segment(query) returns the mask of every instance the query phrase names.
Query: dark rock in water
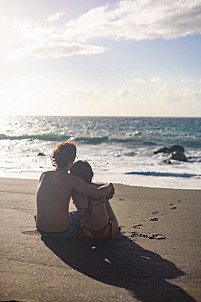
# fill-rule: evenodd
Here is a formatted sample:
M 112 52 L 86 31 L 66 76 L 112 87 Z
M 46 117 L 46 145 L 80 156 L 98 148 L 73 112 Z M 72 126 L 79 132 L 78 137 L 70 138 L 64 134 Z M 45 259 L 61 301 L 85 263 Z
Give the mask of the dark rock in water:
M 38 156 L 45 156 L 45 154 L 41 152 L 40 153 L 39 151 Z
M 163 153 L 171 153 L 173 152 L 184 153 L 184 151 L 185 151 L 183 147 L 179 145 L 175 145 L 171 146 L 165 147 L 159 149 L 155 151 L 154 150 L 154 154 Z
M 185 150 L 182 146 L 178 145 L 174 145 L 169 147 L 168 148 L 170 153 L 174 152 L 183 153 L 185 152 Z
M 188 161 L 186 157 L 183 153 L 177 152 L 175 152 L 177 151 L 173 152 L 170 158 L 171 159 L 179 161 L 182 161 L 187 162 Z
M 162 147 L 164 148 L 159 148 L 158 150 L 154 151 L 154 154 L 163 153 L 169 153 L 168 150 L 168 148 L 166 147 Z
M 136 155 L 135 152 L 131 151 L 132 152 L 127 152 L 126 151 L 125 156 L 130 156 L 131 157 Z
M 179 161 L 183 161 L 184 162 L 188 161 L 185 155 L 184 156 L 184 151 L 185 151 L 183 147 L 179 145 L 174 145 L 172 146 L 166 147 L 158 149 L 159 150 L 154 151 L 154 154 L 163 153 L 172 153 L 171 157 L 170 158 L 163 161 L 165 163 L 171 164 L 171 159 Z
M 169 160 L 171 159 L 166 159 L 162 161 L 164 162 L 163 163 L 171 164 L 173 163 Z

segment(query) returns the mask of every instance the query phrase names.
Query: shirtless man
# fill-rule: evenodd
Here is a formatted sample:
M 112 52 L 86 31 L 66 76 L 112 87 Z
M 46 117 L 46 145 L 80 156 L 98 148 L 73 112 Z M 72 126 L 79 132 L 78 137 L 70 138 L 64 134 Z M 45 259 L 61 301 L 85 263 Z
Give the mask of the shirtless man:
M 39 186 L 37 192 L 37 216 L 35 216 L 36 224 L 37 229 L 42 236 L 51 236 L 61 238 L 66 238 L 78 236 L 80 232 L 80 219 L 77 211 L 69 212 L 69 203 L 73 190 L 95 199 L 111 198 L 115 192 L 112 184 L 107 184 L 99 188 L 97 188 L 85 182 L 77 176 L 69 174 L 68 172 L 73 164 L 76 156 L 76 145 L 69 141 L 57 145 L 53 151 L 52 158 L 53 165 L 57 169 L 42 173 L 39 182 Z

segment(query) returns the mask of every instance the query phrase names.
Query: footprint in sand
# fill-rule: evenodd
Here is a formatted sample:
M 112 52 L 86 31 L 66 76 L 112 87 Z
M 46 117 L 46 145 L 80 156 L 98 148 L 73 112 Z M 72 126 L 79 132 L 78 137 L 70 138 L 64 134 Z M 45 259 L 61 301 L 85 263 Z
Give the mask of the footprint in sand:
M 38 231 L 36 230 L 32 231 L 23 231 L 22 233 L 26 235 L 40 235 Z
M 167 238 L 162 234 L 154 234 L 151 236 L 149 236 L 149 239 L 153 239 L 162 240 Z
M 131 237 L 135 237 L 139 236 L 139 233 L 135 232 L 132 232 Z
M 154 217 L 156 218 L 153 218 L 149 221 L 158 221 L 158 218 Z
M 169 209 L 173 210 L 177 209 L 176 205 L 175 207 L 173 203 L 168 203 L 169 206 L 173 206 Z M 179 199 L 177 202 L 181 202 Z
M 8 301 L 0 301 L 3 302 L 21 302 L 17 300 L 10 300 Z
M 152 212 L 152 214 L 158 214 L 159 213 L 158 209 L 157 211 Z
M 148 237 L 148 235 L 136 232 L 132 232 L 131 237 Z
M 133 228 L 139 229 L 139 228 L 144 225 L 140 224 L 137 224 L 139 225 L 134 225 Z
M 154 234 L 150 235 L 134 232 L 132 232 L 131 237 L 141 237 L 150 239 L 163 240 L 167 238 L 162 234 Z

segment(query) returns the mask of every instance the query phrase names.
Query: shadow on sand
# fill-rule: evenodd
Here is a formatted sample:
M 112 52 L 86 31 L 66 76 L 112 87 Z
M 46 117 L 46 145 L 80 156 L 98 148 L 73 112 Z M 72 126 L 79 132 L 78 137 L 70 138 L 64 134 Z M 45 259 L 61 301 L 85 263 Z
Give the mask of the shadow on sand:
M 192 297 L 187 294 L 183 289 L 166 281 L 166 279 L 172 279 L 185 274 L 176 267 L 173 263 L 162 258 L 157 254 L 143 248 L 119 232 L 112 240 L 96 241 L 92 239 L 75 239 L 61 240 L 51 239 L 47 237 L 42 238 L 46 246 L 51 250 L 64 262 L 68 265 L 87 276 L 104 283 L 126 289 L 136 298 L 144 302 L 154 302 L 158 301 L 167 302 L 180 302 L 195 301 Z

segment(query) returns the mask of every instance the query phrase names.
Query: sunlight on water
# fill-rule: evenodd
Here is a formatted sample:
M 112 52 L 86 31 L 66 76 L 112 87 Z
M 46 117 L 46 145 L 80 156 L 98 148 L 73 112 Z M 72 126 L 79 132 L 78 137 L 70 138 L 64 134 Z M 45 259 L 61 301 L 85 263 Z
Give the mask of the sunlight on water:
M 75 142 L 78 148 L 78 159 L 85 159 L 89 161 L 93 168 L 95 173 L 95 180 L 100 181 L 110 181 L 135 185 L 160 187 L 193 188 L 201 188 L 200 182 L 201 178 L 201 119 L 197 118 L 137 118 L 123 117 L 121 118 L 107 117 L 11 117 L 7 116 L 0 119 L 0 176 L 8 177 L 39 178 L 40 173 L 47 169 L 51 169 L 51 162 L 50 157 L 53 149 L 57 143 L 70 139 Z M 162 147 L 176 144 L 181 145 L 185 148 L 185 154 L 189 162 L 171 161 L 171 164 L 163 163 L 172 155 L 163 153 L 153 154 L 154 151 Z M 42 153 L 46 156 L 38 156 L 38 153 Z

